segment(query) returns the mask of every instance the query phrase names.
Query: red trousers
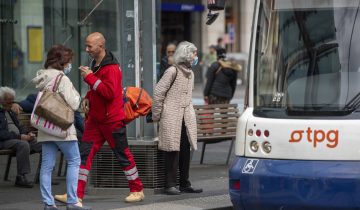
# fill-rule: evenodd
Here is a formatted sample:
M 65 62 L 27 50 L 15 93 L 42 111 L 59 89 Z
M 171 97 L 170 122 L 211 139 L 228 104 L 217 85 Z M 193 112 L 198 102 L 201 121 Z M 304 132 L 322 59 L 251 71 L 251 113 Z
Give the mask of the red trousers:
M 82 141 L 80 145 L 81 162 L 78 180 L 78 185 L 77 194 L 79 198 L 83 199 L 86 185 L 93 158 L 102 146 L 106 140 L 113 151 L 119 162 L 120 166 L 124 172 L 128 181 L 130 192 L 138 192 L 143 190 L 143 185 L 138 174 L 137 168 L 135 162 L 131 153 L 128 147 L 126 135 L 126 128 L 122 122 L 109 124 L 102 124 L 87 120 L 85 124 L 85 129 Z

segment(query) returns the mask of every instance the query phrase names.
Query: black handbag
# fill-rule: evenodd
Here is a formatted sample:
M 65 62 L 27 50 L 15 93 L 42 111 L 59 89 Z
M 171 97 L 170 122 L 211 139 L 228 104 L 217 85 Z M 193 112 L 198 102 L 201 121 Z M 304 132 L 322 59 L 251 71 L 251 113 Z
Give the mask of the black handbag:
M 152 111 L 150 111 L 146 116 L 146 123 L 153 123 L 152 116 Z

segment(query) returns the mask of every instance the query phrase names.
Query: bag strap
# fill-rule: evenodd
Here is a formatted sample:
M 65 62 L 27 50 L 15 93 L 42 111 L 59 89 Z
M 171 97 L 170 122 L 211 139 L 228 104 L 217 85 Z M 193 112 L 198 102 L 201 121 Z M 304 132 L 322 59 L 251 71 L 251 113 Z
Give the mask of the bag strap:
M 216 76 L 222 69 L 222 67 L 220 66 L 215 73 Z
M 220 65 L 219 68 L 216 70 L 215 75 L 217 75 L 222 69 L 222 67 L 220 63 L 218 64 Z
M 177 77 L 178 70 L 176 66 L 174 64 L 174 66 L 176 69 L 176 73 L 175 77 L 172 82 L 170 86 L 165 95 L 166 96 L 169 90 L 170 90 L 174 83 Z
M 57 76 L 54 83 L 52 91 L 55 92 L 56 92 L 58 88 L 62 78 L 64 75 L 60 73 L 58 76 L 57 74 Z
M 143 90 L 143 88 L 140 88 L 140 92 L 137 100 L 135 104 L 133 105 L 137 108 L 138 108 L 138 104 L 140 100 Z

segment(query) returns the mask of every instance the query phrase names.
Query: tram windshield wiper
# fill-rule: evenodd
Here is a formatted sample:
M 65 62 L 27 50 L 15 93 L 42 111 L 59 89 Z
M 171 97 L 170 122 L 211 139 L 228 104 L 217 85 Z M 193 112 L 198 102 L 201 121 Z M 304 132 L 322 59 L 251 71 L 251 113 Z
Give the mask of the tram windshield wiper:
M 352 112 L 358 109 L 360 105 L 360 92 L 358 93 L 344 106 L 344 110 L 348 110 L 348 111 Z

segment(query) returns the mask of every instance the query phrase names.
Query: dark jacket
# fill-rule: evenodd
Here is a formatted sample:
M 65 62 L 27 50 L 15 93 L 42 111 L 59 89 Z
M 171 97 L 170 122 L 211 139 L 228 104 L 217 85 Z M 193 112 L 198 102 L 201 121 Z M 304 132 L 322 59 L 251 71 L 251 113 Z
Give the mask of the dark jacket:
M 5 115 L 6 110 L 0 108 L 0 141 L 4 141 L 12 139 L 21 139 L 21 135 L 19 135 L 12 131 L 9 131 L 8 126 L 8 122 Z M 17 114 L 10 110 L 8 111 L 15 125 L 19 130 L 20 134 L 27 134 L 28 132 L 28 131 L 25 127 L 21 126 L 17 118 Z
M 19 102 L 18 103 L 21 107 L 25 113 L 32 113 L 37 96 L 37 94 L 29 94 L 26 98 L 26 99 Z
M 220 62 L 214 62 L 208 69 L 206 76 L 207 80 L 204 91 L 204 96 L 214 95 L 215 96 L 222 97 L 230 99 L 233 97 L 236 87 L 237 73 L 236 71 L 230 68 L 223 68 L 223 67 L 217 72 L 220 66 Z
M 118 63 L 118 62 L 112 53 L 106 50 L 106 55 L 98 67 L 94 67 L 95 62 L 94 60 L 91 67 L 94 73 L 88 74 L 83 80 L 88 84 L 90 88 L 85 97 L 89 100 L 90 109 L 88 114 L 89 120 L 93 120 L 95 122 L 104 124 L 122 121 L 125 117 L 125 113 L 123 108 L 122 87 L 122 72 Z
M 162 77 L 165 72 L 171 65 L 168 64 L 168 56 L 164 56 L 161 60 L 160 64 L 160 68 L 159 77 L 157 81 L 159 81 Z

